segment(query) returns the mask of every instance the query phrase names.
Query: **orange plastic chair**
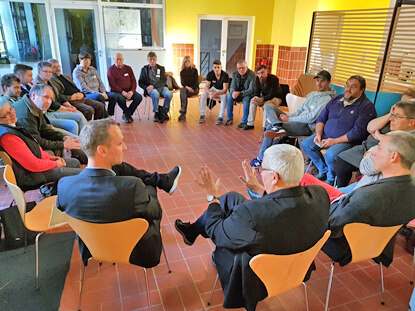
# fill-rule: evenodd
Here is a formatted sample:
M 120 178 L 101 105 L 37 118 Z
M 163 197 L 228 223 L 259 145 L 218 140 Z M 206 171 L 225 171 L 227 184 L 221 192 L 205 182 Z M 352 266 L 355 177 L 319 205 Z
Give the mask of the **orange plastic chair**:
M 53 196 L 46 198 L 38 203 L 30 212 L 26 213 L 26 200 L 23 191 L 17 186 L 15 176 L 11 166 L 10 165 L 6 165 L 3 176 L 8 188 L 12 194 L 17 206 L 24 225 L 29 230 L 39 232 L 36 237 L 35 241 L 36 251 L 36 289 L 39 289 L 39 260 L 38 256 L 39 250 L 38 243 L 39 245 L 39 237 L 44 233 L 52 229 L 66 225 L 66 223 L 63 218 L 63 213 L 56 208 L 56 202 L 57 196 Z M 25 237 L 25 252 L 27 243 L 26 236 Z
M 149 226 L 148 222 L 144 219 L 140 218 L 136 218 L 124 221 L 113 223 L 93 223 L 80 220 L 70 216 L 64 213 L 65 220 L 73 229 L 76 233 L 83 241 L 88 248 L 95 260 L 102 262 L 123 263 L 130 264 L 129 260 L 131 253 L 135 246 L 145 233 Z M 82 294 L 86 266 L 84 266 L 81 284 L 79 303 L 79 310 L 81 310 Z M 149 309 L 151 309 L 150 297 L 148 285 L 147 272 L 144 267 L 147 295 Z
M 12 161 L 9 155 L 4 151 L 0 151 L 0 157 L 3 163 L 3 165 L 8 165 L 12 166 Z
M 302 284 L 303 284 L 305 293 L 305 299 L 307 311 L 309 310 L 306 283 L 303 281 L 310 266 L 320 250 L 329 237 L 330 237 L 331 231 L 327 230 L 323 236 L 314 246 L 302 252 L 293 254 L 285 255 L 261 254 L 257 255 L 251 259 L 249 263 L 251 268 L 264 284 L 268 294 L 267 299 L 292 289 Z M 208 304 L 209 306 L 213 295 L 213 292 Z M 217 276 L 215 283 L 216 284 L 218 278 Z
M 396 233 L 403 225 L 400 225 L 385 227 L 372 226 L 368 224 L 360 223 L 351 223 L 344 226 L 343 231 L 351 250 L 352 258 L 350 263 L 354 263 L 378 257 L 382 252 L 388 243 Z M 334 260 L 331 265 L 331 269 L 326 300 L 325 311 L 327 311 L 334 269 Z M 382 294 L 381 303 L 384 306 L 384 292 L 383 269 L 382 263 L 380 261 L 381 283 Z

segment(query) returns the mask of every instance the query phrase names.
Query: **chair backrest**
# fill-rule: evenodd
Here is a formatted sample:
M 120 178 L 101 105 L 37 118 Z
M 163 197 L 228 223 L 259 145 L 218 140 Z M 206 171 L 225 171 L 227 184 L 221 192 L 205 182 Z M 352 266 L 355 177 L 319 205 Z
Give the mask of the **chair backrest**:
M 11 192 L 14 199 L 16 203 L 21 217 L 23 221 L 23 223 L 25 222 L 26 204 L 26 200 L 23 191 L 17 186 L 16 182 L 15 175 L 11 166 L 10 165 L 6 165 L 3 176 L 6 183 L 10 192 Z
M 307 272 L 312 262 L 320 250 L 331 234 L 331 230 L 327 230 L 321 239 L 312 247 L 305 251 L 295 254 L 283 255 L 261 254 L 254 257 L 250 260 L 250 267 L 261 280 L 264 284 L 268 293 L 268 297 L 274 296 L 289 290 L 298 286 L 302 283 Z
M 166 72 L 165 71 L 166 75 L 173 77 L 173 72 Z
M 387 244 L 399 229 L 402 225 L 383 227 L 372 226 L 368 224 L 360 223 L 351 223 L 344 226 L 343 231 L 351 250 L 352 258 L 351 263 L 358 262 L 378 257 L 382 252 Z
M 135 246 L 148 229 L 149 224 L 145 219 L 139 218 L 113 223 L 96 223 L 86 222 L 70 216 L 65 213 L 64 216 L 66 221 L 83 241 L 85 243 L 95 260 L 101 261 L 123 263 L 129 263 L 130 255 Z
M 0 157 L 4 165 L 8 165 L 12 166 L 12 161 L 9 155 L 4 151 L 0 151 Z
M 198 84 L 200 85 L 204 79 L 205 78 L 201 75 L 199 75 L 198 78 Z

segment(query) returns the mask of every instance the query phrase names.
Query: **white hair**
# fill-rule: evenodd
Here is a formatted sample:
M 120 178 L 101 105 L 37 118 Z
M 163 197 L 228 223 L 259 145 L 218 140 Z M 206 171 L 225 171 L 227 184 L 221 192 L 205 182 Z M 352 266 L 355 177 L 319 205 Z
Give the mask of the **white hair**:
M 265 151 L 264 156 L 263 167 L 267 168 L 274 171 L 278 173 L 281 179 L 285 185 L 298 185 L 302 178 L 304 173 L 304 159 L 302 154 L 300 150 L 293 146 L 286 144 L 277 144 L 270 147 Z

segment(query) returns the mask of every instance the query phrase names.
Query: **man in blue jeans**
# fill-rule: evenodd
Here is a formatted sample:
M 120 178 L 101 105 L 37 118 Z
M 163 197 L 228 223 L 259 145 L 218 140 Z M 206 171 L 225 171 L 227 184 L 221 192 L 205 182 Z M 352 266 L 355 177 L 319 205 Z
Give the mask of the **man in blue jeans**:
M 233 107 L 236 102 L 243 101 L 243 117 L 240 124 L 239 123 L 238 128 L 245 128 L 247 125 L 248 118 L 251 98 L 254 96 L 255 90 L 255 85 L 256 75 L 253 71 L 249 69 L 245 60 L 240 60 L 237 64 L 237 71 L 233 73 L 233 75 L 229 93 L 227 97 L 227 120 L 224 124 L 228 126 L 233 124 Z
M 344 94 L 336 96 L 325 106 L 317 120 L 316 129 L 316 133 L 303 141 L 301 145 L 303 150 L 318 169 L 319 173 L 316 177 L 321 180 L 326 180 L 326 183 L 333 185 L 335 177 L 335 162 L 338 154 L 356 144 L 359 144 L 368 137 L 367 126 L 369 121 L 376 117 L 376 113 L 374 105 L 364 94 L 366 82 L 362 76 L 354 75 L 349 78 L 346 83 Z M 321 152 L 322 148 L 327 150 L 324 156 Z
M 171 100 L 173 96 L 167 87 L 166 83 L 167 79 L 165 72 L 165 68 L 157 63 L 157 57 L 155 52 L 150 51 L 147 56 L 148 65 L 144 66 L 141 70 L 139 80 L 139 86 L 144 90 L 144 96 L 150 96 L 152 100 L 154 116 L 153 121 L 162 123 L 166 120 L 168 120 L 168 114 Z M 159 106 L 159 101 L 160 97 L 164 97 L 164 102 L 163 106 Z
M 115 111 L 115 107 L 117 103 L 122 110 L 124 115 L 123 121 L 127 123 L 131 122 L 130 118 L 125 117 L 127 114 L 129 117 L 129 109 L 127 108 L 125 98 L 120 94 L 113 92 L 107 92 L 103 83 L 97 71 L 94 67 L 90 66 L 91 62 L 91 55 L 86 52 L 80 52 L 78 56 L 80 64 L 73 69 L 73 80 L 80 91 L 85 94 L 85 98 L 87 98 L 105 103 L 105 101 L 108 101 L 108 115 L 113 116 Z

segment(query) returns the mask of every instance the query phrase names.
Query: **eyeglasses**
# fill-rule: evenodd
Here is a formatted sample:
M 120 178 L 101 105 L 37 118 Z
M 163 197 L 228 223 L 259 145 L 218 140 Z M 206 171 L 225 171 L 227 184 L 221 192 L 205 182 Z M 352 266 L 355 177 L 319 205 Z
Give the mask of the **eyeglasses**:
M 14 111 L 14 108 L 11 108 L 4 116 L 0 117 L 0 119 L 5 119 L 10 116 L 11 116 Z
M 397 114 L 391 113 L 390 115 L 390 119 L 394 118 L 395 119 L 409 119 L 408 117 L 399 115 Z
M 262 173 L 262 171 L 270 171 L 275 172 L 277 171 L 267 168 L 265 168 L 261 166 L 259 167 L 258 168 L 259 173 Z

